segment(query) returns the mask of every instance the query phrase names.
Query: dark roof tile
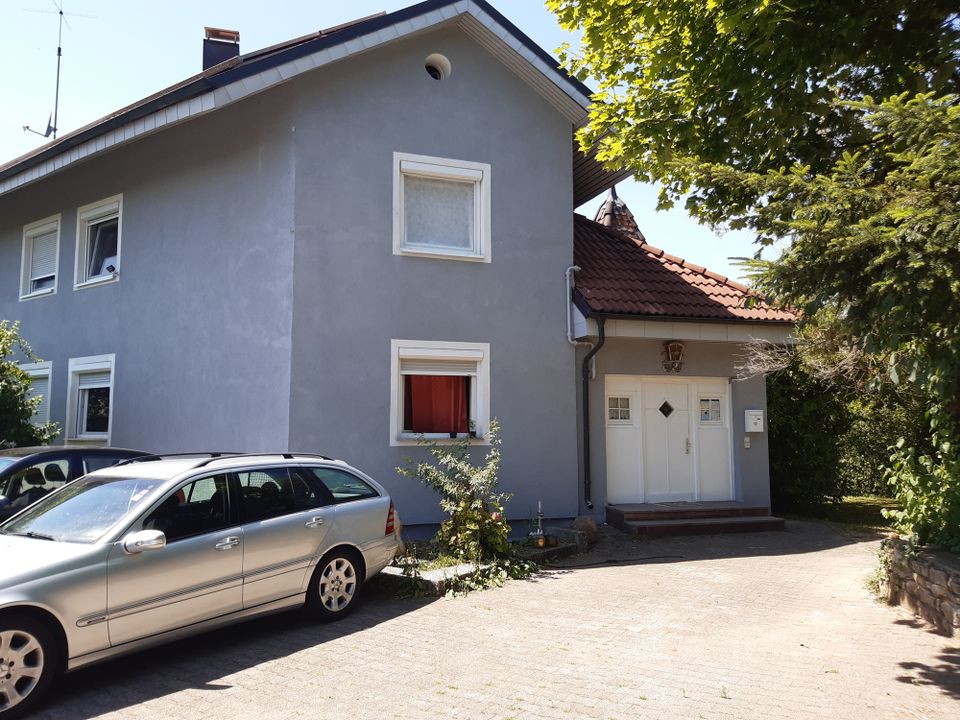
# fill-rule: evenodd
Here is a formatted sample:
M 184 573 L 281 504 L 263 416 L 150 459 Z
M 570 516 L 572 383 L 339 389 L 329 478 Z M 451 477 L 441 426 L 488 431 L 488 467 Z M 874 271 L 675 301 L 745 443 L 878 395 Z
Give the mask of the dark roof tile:
M 764 322 L 796 322 L 796 315 L 790 311 L 773 307 L 746 286 L 648 244 L 639 233 L 634 237 L 579 215 L 574 216 L 574 261 L 582 269 L 575 275 L 575 289 L 592 313 L 638 317 Z

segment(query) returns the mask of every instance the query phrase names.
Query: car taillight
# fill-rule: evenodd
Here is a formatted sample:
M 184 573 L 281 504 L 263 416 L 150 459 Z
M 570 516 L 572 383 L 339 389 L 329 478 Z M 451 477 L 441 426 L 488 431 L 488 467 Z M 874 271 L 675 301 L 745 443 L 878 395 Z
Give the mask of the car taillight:
M 392 535 L 395 531 L 395 513 L 393 501 L 391 500 L 388 512 L 385 529 L 385 535 Z

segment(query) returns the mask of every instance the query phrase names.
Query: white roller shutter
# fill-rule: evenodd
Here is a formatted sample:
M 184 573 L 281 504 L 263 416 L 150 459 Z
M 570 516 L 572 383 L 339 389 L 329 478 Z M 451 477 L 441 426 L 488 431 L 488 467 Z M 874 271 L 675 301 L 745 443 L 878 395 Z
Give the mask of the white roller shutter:
M 87 372 L 78 375 L 78 388 L 83 389 L 109 387 L 111 378 L 111 371 L 107 370 L 103 371 Z
M 30 269 L 30 281 L 42 278 L 52 276 L 56 273 L 57 259 L 57 233 L 54 232 L 35 237 L 32 242 Z
M 37 423 L 45 423 L 49 421 L 50 402 L 49 399 L 49 389 L 50 381 L 49 376 L 32 376 L 31 383 L 28 393 L 29 399 L 41 395 L 41 401 L 35 411 L 32 422 Z
M 477 361 L 410 358 L 400 358 L 400 371 L 402 375 L 431 375 L 454 376 L 475 376 L 477 372 Z

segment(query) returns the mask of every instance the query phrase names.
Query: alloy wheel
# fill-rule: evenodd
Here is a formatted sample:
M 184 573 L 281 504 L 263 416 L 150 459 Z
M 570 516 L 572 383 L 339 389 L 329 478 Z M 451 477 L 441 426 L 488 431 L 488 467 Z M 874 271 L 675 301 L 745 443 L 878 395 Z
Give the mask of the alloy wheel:
M 14 629 L 0 631 L 0 713 L 5 712 L 20 704 L 24 700 L 35 690 L 43 674 L 45 656 L 41 642 L 29 632 Z
M 356 570 L 349 559 L 342 557 L 335 557 L 328 562 L 321 572 L 319 583 L 319 593 L 321 602 L 324 608 L 331 612 L 340 612 L 349 606 L 353 599 L 357 588 Z

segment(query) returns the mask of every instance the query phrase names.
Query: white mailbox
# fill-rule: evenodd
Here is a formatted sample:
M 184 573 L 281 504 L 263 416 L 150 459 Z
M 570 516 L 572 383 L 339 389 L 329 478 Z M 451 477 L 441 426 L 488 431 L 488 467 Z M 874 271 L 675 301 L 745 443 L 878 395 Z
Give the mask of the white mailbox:
M 749 409 L 745 411 L 745 431 L 749 433 L 760 433 L 764 432 L 764 410 L 749 410 Z

